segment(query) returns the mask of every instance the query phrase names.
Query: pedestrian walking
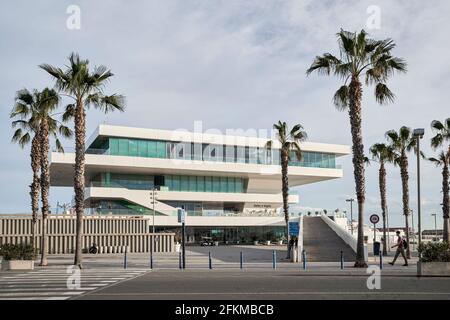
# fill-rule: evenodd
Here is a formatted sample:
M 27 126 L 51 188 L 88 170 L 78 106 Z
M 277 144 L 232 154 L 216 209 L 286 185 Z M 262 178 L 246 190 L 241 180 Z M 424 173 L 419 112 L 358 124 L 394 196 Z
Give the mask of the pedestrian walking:
M 406 249 L 408 245 L 405 239 L 403 239 L 400 235 L 400 231 L 396 231 L 397 241 L 397 243 L 390 248 L 398 247 L 397 248 L 394 258 L 392 262 L 389 262 L 390 265 L 394 265 L 399 255 L 401 254 L 405 262 L 406 263 L 402 266 L 408 266 L 408 262 L 406 257 L 405 250 Z

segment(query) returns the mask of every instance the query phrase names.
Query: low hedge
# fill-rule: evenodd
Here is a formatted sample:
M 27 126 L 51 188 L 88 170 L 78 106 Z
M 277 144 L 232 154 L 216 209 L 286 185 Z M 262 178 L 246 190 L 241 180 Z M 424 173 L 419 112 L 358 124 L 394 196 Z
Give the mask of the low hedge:
M 28 244 L 3 244 L 0 248 L 0 256 L 2 256 L 4 260 L 33 260 L 35 259 L 35 255 L 34 250 L 32 246 Z
M 426 243 L 421 243 L 418 249 L 420 260 L 422 262 L 450 262 L 450 245 L 446 242 L 430 242 Z

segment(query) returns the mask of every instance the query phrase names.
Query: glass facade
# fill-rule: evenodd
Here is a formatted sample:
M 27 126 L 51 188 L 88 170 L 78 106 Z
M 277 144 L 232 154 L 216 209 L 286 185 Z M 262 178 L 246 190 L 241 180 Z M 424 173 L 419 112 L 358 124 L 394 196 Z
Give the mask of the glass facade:
M 199 244 L 204 237 L 209 237 L 214 241 L 227 244 L 253 244 L 254 241 L 265 241 L 269 240 L 273 242 L 286 239 L 286 226 L 262 226 L 240 227 L 241 226 L 233 227 L 194 227 L 186 226 L 186 232 L 187 242 L 193 244 Z M 166 227 L 160 227 L 156 227 L 156 232 L 173 232 L 178 236 L 177 242 L 180 238 L 180 228 Z
M 154 187 L 165 187 L 164 191 L 204 192 L 239 193 L 246 193 L 246 188 L 247 180 L 242 178 L 234 177 L 189 176 L 183 175 L 145 175 L 112 173 L 106 172 L 98 175 L 91 180 L 91 186 L 97 187 L 123 188 L 141 190 L 149 190 Z
M 86 153 L 99 154 L 105 154 L 123 156 L 143 157 L 169 159 L 191 160 L 234 163 L 280 165 L 280 149 L 269 149 L 261 147 L 235 146 L 229 145 L 201 144 L 186 142 L 159 141 L 155 140 L 136 139 L 109 137 L 94 141 Z M 293 166 L 327 168 L 336 168 L 335 158 L 336 154 L 304 151 L 300 162 L 292 151 L 290 165 Z
M 91 203 L 91 208 L 86 208 L 84 213 L 93 214 L 98 214 L 129 215 L 134 215 L 138 214 L 141 215 L 153 215 L 153 210 L 124 200 L 98 200 Z M 161 213 L 155 210 L 155 215 L 165 215 Z

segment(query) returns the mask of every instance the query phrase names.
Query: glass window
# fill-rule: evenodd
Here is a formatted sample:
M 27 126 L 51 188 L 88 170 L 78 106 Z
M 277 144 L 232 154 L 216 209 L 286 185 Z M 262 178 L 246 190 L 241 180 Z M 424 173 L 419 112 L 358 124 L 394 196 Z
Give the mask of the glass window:
M 129 140 L 129 155 L 132 156 L 137 156 L 138 152 L 138 141 L 136 140 L 131 140 L 133 139 Z
M 189 191 L 189 177 L 187 176 L 180 176 L 180 181 L 181 179 L 180 186 L 180 191 Z
M 160 158 L 166 158 L 166 143 L 162 141 L 157 141 L 157 157 Z
M 157 157 L 157 145 L 156 141 L 148 141 L 148 156 L 153 158 Z
M 148 144 L 146 140 L 138 140 L 138 156 L 141 157 L 148 157 Z
M 206 191 L 205 190 L 205 177 L 201 176 L 197 177 L 197 191 L 202 192 Z
M 192 160 L 193 158 L 193 143 L 187 142 L 183 144 L 185 144 L 185 159 L 188 160 Z
M 112 155 L 117 155 L 119 152 L 119 142 L 117 138 L 111 138 L 109 139 L 110 153 Z
M 225 161 L 228 162 L 235 162 L 235 146 L 226 145 L 225 148 Z
M 205 191 L 208 192 L 213 192 L 212 182 L 212 178 L 210 177 L 205 177 Z
M 241 146 L 237 146 L 236 151 L 236 162 L 241 163 L 245 163 L 245 147 Z
M 180 176 L 175 175 L 173 176 L 172 177 L 172 181 L 173 191 L 180 191 Z
M 212 178 L 213 186 L 213 192 L 220 192 L 220 177 L 214 177 Z
M 124 156 L 125 156 L 129 155 L 128 146 L 128 140 L 126 139 L 119 139 L 119 150 L 118 154 Z
M 202 144 L 196 143 L 193 146 L 194 151 L 194 155 L 193 159 L 201 161 L 203 159 L 202 156 Z
M 173 190 L 172 181 L 172 176 L 170 175 L 166 175 L 164 179 L 165 186 L 170 190 L 168 191 L 173 191 L 172 188 Z
M 257 150 L 258 158 L 258 164 L 266 164 L 267 162 L 267 149 L 263 147 L 259 147 Z
M 310 152 L 303 152 L 303 164 L 305 167 L 309 167 L 310 165 Z
M 194 192 L 198 191 L 197 190 L 197 177 L 195 176 L 189 176 L 189 191 Z
M 244 192 L 243 179 L 241 178 L 236 178 L 235 181 L 235 192 L 238 193 L 242 193 Z
M 332 154 L 331 156 L 330 154 L 329 166 L 332 168 L 336 168 L 336 162 L 335 164 L 336 155 Z
M 175 151 L 176 149 L 175 158 L 178 159 L 184 159 L 185 157 L 185 146 L 184 144 L 180 142 L 181 143 L 174 143 Z
M 226 177 L 220 177 L 220 192 L 228 192 L 228 186 L 227 188 L 228 182 L 228 178 Z
M 228 179 L 227 192 L 231 193 L 235 193 L 236 192 L 235 189 L 235 178 L 229 177 Z
M 258 149 L 255 147 L 250 147 L 249 150 L 249 163 L 253 164 L 257 164 L 258 162 Z
M 280 149 L 272 149 L 272 164 L 275 165 L 280 165 Z

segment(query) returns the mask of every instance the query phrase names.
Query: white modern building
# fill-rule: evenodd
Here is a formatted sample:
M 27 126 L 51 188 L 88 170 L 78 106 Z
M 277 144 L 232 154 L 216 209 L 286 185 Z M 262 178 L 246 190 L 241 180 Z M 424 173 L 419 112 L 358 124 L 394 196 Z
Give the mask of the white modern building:
M 86 143 L 86 213 L 113 215 L 143 215 L 148 217 L 149 227 L 154 223 L 158 231 L 167 230 L 176 231 L 178 227 L 176 208 L 184 207 L 187 212 L 187 233 L 189 241 L 197 241 L 203 236 L 213 237 L 218 241 L 246 243 L 255 240 L 277 240 L 283 236 L 285 223 L 281 210 L 282 203 L 281 186 L 280 145 L 274 140 L 271 149 L 266 148 L 267 139 L 253 137 L 148 129 L 106 125 L 100 125 Z M 343 177 L 342 169 L 335 163 L 337 158 L 351 153 L 349 146 L 306 142 L 300 145 L 304 156 L 300 162 L 293 155 L 289 168 L 289 185 L 293 187 Z M 73 187 L 73 169 L 76 154 L 51 152 L 51 186 Z M 299 195 L 290 194 L 289 203 L 299 203 Z M 151 200 L 154 187 L 156 201 Z

